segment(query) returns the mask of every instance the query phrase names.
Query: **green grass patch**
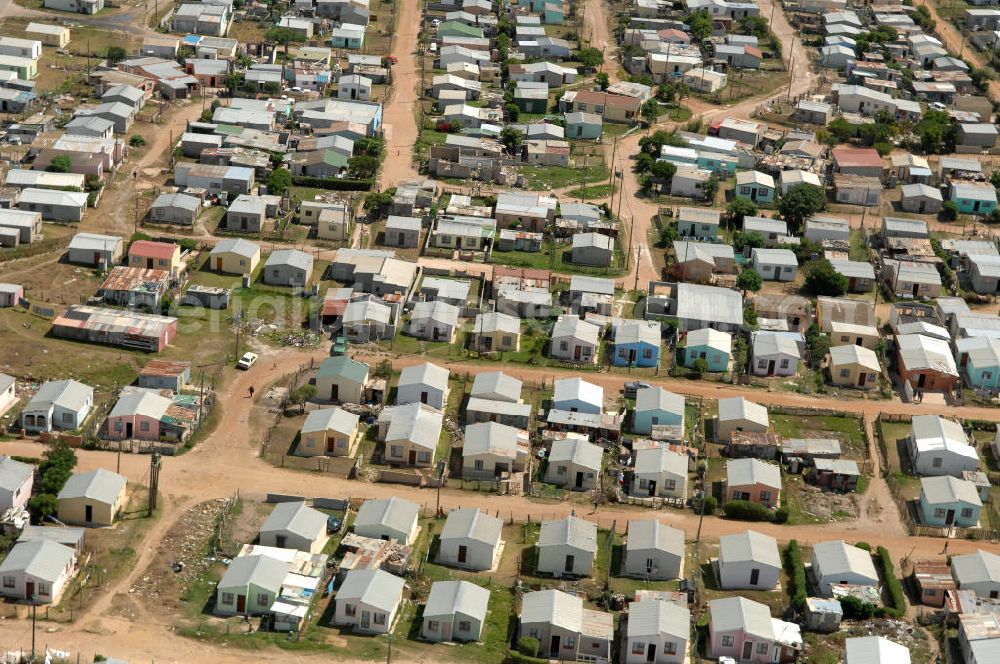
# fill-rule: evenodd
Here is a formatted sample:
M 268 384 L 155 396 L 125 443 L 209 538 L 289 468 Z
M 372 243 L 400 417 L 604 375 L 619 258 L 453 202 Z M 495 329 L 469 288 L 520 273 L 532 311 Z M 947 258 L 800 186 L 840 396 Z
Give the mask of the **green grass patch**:
M 526 166 L 522 167 L 521 172 L 525 179 L 527 187 L 534 190 L 559 189 L 575 185 L 582 186 L 592 183 L 608 180 L 611 172 L 603 161 L 578 167 L 556 167 Z
M 596 199 L 608 198 L 616 189 L 609 184 L 600 184 L 581 187 L 566 192 L 566 198 L 589 200 Z

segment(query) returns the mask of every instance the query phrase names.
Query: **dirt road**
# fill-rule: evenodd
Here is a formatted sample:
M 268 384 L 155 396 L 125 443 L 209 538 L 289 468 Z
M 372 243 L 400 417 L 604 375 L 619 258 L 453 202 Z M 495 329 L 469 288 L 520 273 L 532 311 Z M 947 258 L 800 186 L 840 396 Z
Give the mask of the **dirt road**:
M 938 13 L 935 2 L 924 2 L 921 4 L 928 9 L 932 18 L 936 21 L 935 31 L 947 50 L 952 54 L 959 55 L 970 62 L 975 67 L 984 67 L 984 62 L 981 55 L 972 44 L 968 42 L 954 24 L 942 18 Z M 989 81 L 987 93 L 992 100 L 1000 100 L 1000 81 L 995 79 Z
M 386 156 L 379 179 L 380 188 L 384 189 L 395 186 L 399 183 L 419 176 L 413 164 L 414 146 L 419 135 L 415 113 L 420 96 L 420 75 L 418 53 L 418 36 L 422 26 L 421 5 L 413 0 L 396 3 L 399 10 L 393 42 L 393 54 L 399 60 L 392 68 L 393 83 L 391 96 L 384 105 L 383 124 L 386 136 Z

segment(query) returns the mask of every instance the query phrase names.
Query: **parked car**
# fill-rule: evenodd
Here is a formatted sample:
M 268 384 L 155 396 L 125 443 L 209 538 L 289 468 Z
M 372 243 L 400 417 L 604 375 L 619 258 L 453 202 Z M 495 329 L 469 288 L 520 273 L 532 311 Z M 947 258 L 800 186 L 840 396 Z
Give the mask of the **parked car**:
M 256 353 L 250 352 L 246 352 L 240 359 L 236 365 L 238 369 L 247 370 L 255 364 L 259 357 Z

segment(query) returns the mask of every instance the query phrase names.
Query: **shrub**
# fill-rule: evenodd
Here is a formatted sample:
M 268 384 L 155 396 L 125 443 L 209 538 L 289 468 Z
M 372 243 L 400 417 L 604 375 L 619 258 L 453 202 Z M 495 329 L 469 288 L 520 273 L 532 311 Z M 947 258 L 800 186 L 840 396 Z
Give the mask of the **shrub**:
M 892 561 L 891 555 L 885 547 L 879 546 L 877 549 L 877 553 L 882 569 L 885 585 L 888 591 L 892 607 L 886 607 L 885 613 L 889 616 L 894 617 L 898 617 L 905 614 L 906 610 L 906 601 L 901 582 L 897 578 L 894 571 L 894 565 Z
M 843 612 L 843 618 L 847 619 L 864 620 L 872 618 L 876 612 L 876 607 L 853 596 L 848 595 L 839 599 Z
M 853 545 L 870 553 L 872 552 L 872 548 L 870 544 L 864 541 L 859 541 Z
M 539 647 L 539 639 L 529 636 L 525 636 L 518 639 L 517 646 L 517 650 L 522 654 L 533 657 L 537 655 Z
M 957 219 L 958 215 L 958 205 L 953 201 L 945 201 L 942 207 L 942 219 L 949 221 L 953 221 Z
M 702 513 L 708 515 L 714 514 L 717 509 L 718 505 L 718 500 L 713 496 L 709 495 L 702 498 Z
M 730 500 L 725 503 L 724 508 L 725 515 L 729 518 L 741 520 L 756 521 L 770 521 L 772 517 L 772 513 L 770 509 L 756 502 L 741 500 Z
M 135 134 L 130 137 L 129 143 L 131 147 L 140 147 L 145 145 L 146 143 L 145 139 L 141 135 Z
M 787 522 L 789 518 L 789 508 L 786 506 L 781 506 L 774 511 L 773 518 L 773 522 L 779 524 L 783 524 Z
M 807 585 L 805 568 L 802 557 L 802 551 L 797 542 L 793 538 L 785 549 L 785 566 L 790 578 L 790 592 L 793 606 L 800 611 L 804 608 L 807 596 Z

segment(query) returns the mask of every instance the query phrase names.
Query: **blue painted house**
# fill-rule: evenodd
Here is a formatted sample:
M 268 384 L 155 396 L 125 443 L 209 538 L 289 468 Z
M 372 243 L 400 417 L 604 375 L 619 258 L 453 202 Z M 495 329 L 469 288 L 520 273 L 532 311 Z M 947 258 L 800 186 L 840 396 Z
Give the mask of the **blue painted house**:
M 677 211 L 677 219 L 678 233 L 685 238 L 701 238 L 709 240 L 717 239 L 720 225 L 721 214 L 719 210 L 703 208 L 679 207 Z
M 950 188 L 949 199 L 956 204 L 960 213 L 986 215 L 997 207 L 997 197 L 996 190 L 992 185 L 985 183 L 963 182 L 952 182 Z
M 709 372 L 724 372 L 728 370 L 732 355 L 732 336 L 728 333 L 708 328 L 703 328 L 688 333 L 684 350 L 683 361 L 685 367 L 693 368 L 696 360 L 703 359 L 707 362 Z
M 961 527 L 975 527 L 979 520 L 982 504 L 976 485 L 972 482 L 947 475 L 921 478 L 921 491 L 919 501 L 920 518 L 923 525 L 942 527 L 954 526 Z
M 564 9 L 561 1 L 555 2 L 546 2 L 544 6 L 543 15 L 543 19 L 544 23 L 554 25 L 560 25 L 564 23 L 565 15 Z
M 637 390 L 635 411 L 632 426 L 633 433 L 651 435 L 653 425 L 684 425 L 685 407 L 685 401 L 683 397 L 659 387 L 648 387 Z
M 627 320 L 618 325 L 615 331 L 612 346 L 612 364 L 616 366 L 656 367 L 659 359 L 661 343 L 661 328 L 659 323 L 640 320 Z
M 772 176 L 756 170 L 739 172 L 736 177 L 735 195 L 745 197 L 757 203 L 773 203 L 775 199 L 775 182 Z
M 957 358 L 960 366 L 970 387 L 995 390 L 1000 386 L 1000 340 L 986 337 L 971 337 L 956 340 Z
M 724 172 L 730 175 L 735 174 L 737 166 L 737 158 L 718 153 L 698 151 L 696 163 L 697 167 L 704 170 L 710 170 L 716 173 L 720 173 Z
M 586 139 L 595 140 L 601 137 L 603 129 L 603 121 L 600 115 L 587 112 L 571 112 L 565 114 L 566 127 L 566 131 L 565 135 L 567 139 Z
M 365 26 L 347 24 L 343 24 L 339 27 L 331 29 L 330 34 L 330 45 L 334 48 L 357 49 L 362 48 L 365 34 Z

